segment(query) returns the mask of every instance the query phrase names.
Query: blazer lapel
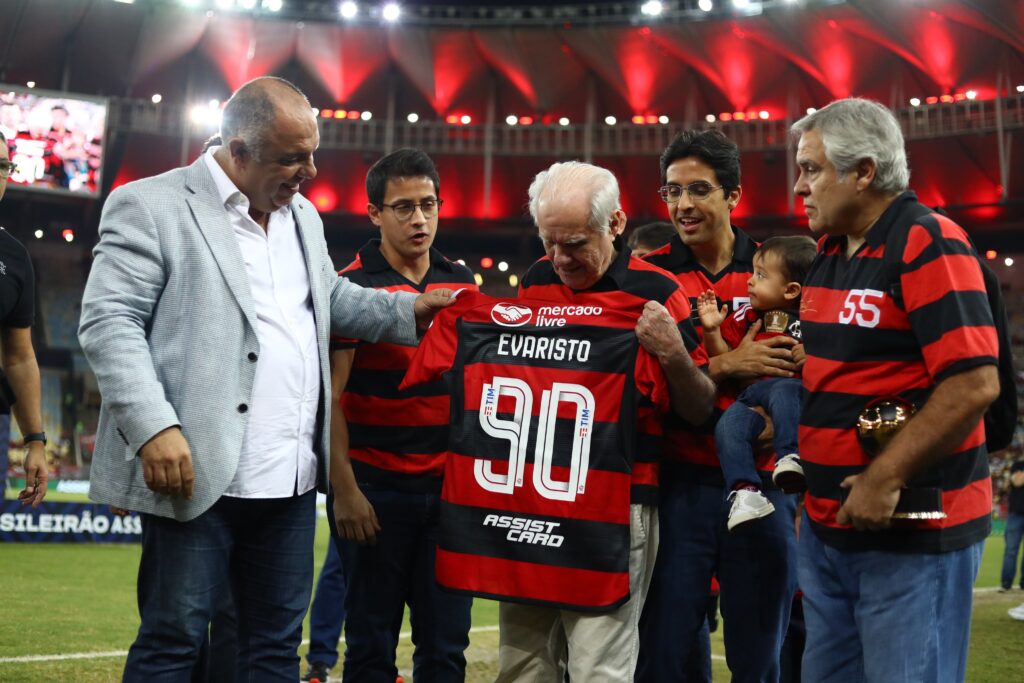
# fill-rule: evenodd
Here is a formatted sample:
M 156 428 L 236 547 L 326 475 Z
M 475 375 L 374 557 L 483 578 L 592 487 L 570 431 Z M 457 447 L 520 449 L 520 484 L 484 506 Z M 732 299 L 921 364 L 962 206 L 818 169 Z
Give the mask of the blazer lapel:
M 252 328 L 256 330 L 257 324 L 255 307 L 242 254 L 225 209 L 217 193 L 216 186 L 204 160 L 200 158 L 189 167 L 186 176 L 186 187 L 193 194 L 186 198 L 193 215 L 227 284 Z
M 318 332 L 318 337 L 323 338 L 324 331 L 330 327 L 324 324 L 327 320 L 327 312 L 324 307 L 325 298 L 323 290 L 323 275 L 320 271 L 320 265 L 314 251 L 318 248 L 319 240 L 322 236 L 317 233 L 316 229 L 318 221 L 312 221 L 306 212 L 313 210 L 308 201 L 301 194 L 293 200 L 292 211 L 304 253 L 313 304 L 314 317 Z

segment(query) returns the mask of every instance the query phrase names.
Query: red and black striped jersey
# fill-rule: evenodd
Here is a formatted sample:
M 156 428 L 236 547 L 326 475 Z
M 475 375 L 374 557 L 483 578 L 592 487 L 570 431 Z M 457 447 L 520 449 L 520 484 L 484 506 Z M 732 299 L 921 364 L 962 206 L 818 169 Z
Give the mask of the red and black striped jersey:
M 951 445 L 949 457 L 916 477 L 909 485 L 941 488 L 946 520 L 902 522 L 885 531 L 866 533 L 839 526 L 834 519 L 840 506 L 842 479 L 861 471 L 870 461 L 858 442 L 856 424 L 865 404 L 878 397 L 898 396 L 921 408 L 937 383 L 954 374 L 997 361 L 998 343 L 979 265 L 965 232 L 948 218 L 930 212 L 908 191 L 895 200 L 866 235 L 866 242 L 847 260 L 845 237 L 829 237 L 820 241 L 819 252 L 804 284 L 801 308 L 802 329 L 807 358 L 802 377 L 806 391 L 800 426 L 800 455 L 809 486 L 805 506 L 814 530 L 825 543 L 845 549 L 867 549 L 906 552 L 939 552 L 960 549 L 987 537 L 993 500 L 981 419 L 963 443 Z M 886 242 L 905 230 L 906 245 L 900 258 L 898 284 L 883 259 Z M 901 291 L 902 307 L 892 294 Z
M 349 429 L 349 454 L 357 481 L 402 491 L 439 491 L 448 437 L 449 400 L 447 389 L 441 381 L 402 392 L 398 388 L 416 348 L 379 342 L 373 343 L 334 338 L 330 350 L 356 349 L 348 382 L 340 401 Z M 430 268 L 420 284 L 413 283 L 393 269 L 381 253 L 379 239 L 373 239 L 361 248 L 354 261 L 340 272 L 354 283 L 371 288 L 418 293 L 440 288 L 477 288 L 471 270 L 448 260 L 435 249 L 430 250 Z
M 736 311 L 728 314 L 719 329 L 724 341 L 734 350 L 742 341 L 753 324 L 759 320 L 762 324 L 761 329 L 754 335 L 753 340 L 759 341 L 782 335 L 790 336 L 799 342 L 802 336 L 798 311 L 777 309 L 768 311 L 758 311 L 745 304 Z M 760 379 L 768 379 L 772 376 L 765 376 Z
M 634 313 L 639 318 L 646 303 L 652 300 L 664 305 L 678 325 L 686 347 L 697 366 L 705 369 L 708 361 L 706 353 L 699 341 L 691 316 L 691 305 L 671 274 L 632 256 L 628 248 L 622 247 L 603 277 L 586 291 L 575 291 L 563 284 L 547 258 L 539 259 L 528 271 L 520 284 L 520 296 L 577 304 L 591 303 Z M 632 474 L 633 483 L 632 498 L 633 503 L 656 505 L 658 500 L 657 489 L 661 456 L 664 418 L 642 402 L 640 409 L 639 447 Z
M 703 333 L 696 307 L 696 298 L 709 288 L 715 291 L 719 306 L 726 303 L 731 314 L 750 304 L 747 283 L 753 272 L 753 257 L 758 244 L 742 231 L 733 228 L 735 238 L 732 261 L 718 273 L 712 274 L 701 265 L 692 251 L 677 234 L 666 246 L 645 255 L 646 260 L 674 274 L 691 304 L 694 326 L 702 341 Z M 712 417 L 704 425 L 694 426 L 671 414 L 666 421 L 664 443 L 667 469 L 678 470 L 681 476 L 719 485 L 725 485 L 715 445 L 714 432 L 717 421 L 727 408 L 735 401 L 738 391 L 730 382 L 720 385 Z M 754 463 L 768 481 L 774 465 L 774 454 L 758 454 Z
M 634 329 L 640 312 L 607 307 L 598 299 L 570 303 L 526 298 L 497 299 L 470 292 L 439 313 L 421 342 L 402 387 L 434 380 L 448 372 L 452 397 L 451 435 L 444 477 L 436 565 L 436 579 L 444 587 L 486 597 L 585 610 L 608 610 L 629 600 L 630 474 L 638 447 L 638 415 L 642 401 L 659 414 L 669 408 L 668 384 L 658 361 L 641 348 Z

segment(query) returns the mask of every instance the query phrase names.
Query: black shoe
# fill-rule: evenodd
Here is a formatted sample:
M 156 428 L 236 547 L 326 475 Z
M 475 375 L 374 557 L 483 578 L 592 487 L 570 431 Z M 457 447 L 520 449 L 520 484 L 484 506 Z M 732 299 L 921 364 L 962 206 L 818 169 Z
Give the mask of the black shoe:
M 303 681 L 319 681 L 319 683 L 328 683 L 329 668 L 322 662 L 315 661 L 310 663 L 309 667 L 305 674 L 301 679 Z
M 1012 587 L 1003 585 L 1004 586 L 1000 586 L 997 590 L 997 592 L 1002 593 L 1004 593 L 1010 591 Z

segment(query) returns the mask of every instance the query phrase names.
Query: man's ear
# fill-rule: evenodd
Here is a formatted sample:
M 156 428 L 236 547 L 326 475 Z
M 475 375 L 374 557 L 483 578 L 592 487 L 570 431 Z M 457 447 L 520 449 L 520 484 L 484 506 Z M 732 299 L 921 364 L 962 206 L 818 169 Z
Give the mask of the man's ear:
M 738 186 L 726 196 L 728 209 L 731 213 L 734 210 L 740 201 L 742 193 L 742 186 Z
M 856 187 L 858 191 L 866 191 L 872 184 L 877 172 L 877 168 L 873 159 L 861 159 L 857 164 L 855 169 L 856 177 Z
M 227 144 L 231 157 L 237 163 L 246 163 L 252 160 L 252 153 L 245 142 L 240 138 L 236 137 L 230 139 Z
M 799 298 L 802 290 L 802 286 L 799 282 L 787 282 L 784 288 L 783 293 L 784 298 L 788 301 L 794 301 Z
M 627 216 L 620 208 L 613 213 L 609 222 L 609 230 L 613 237 L 616 237 L 624 233 L 627 222 Z
M 375 205 L 371 203 L 367 203 L 367 213 L 372 223 L 378 227 L 380 227 L 381 221 L 380 208 Z

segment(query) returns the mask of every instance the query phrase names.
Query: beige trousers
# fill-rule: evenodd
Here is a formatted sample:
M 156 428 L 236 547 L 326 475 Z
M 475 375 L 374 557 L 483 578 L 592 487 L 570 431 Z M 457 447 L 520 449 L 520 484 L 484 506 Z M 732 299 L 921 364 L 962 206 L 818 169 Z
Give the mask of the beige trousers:
M 499 672 L 495 683 L 562 683 L 567 665 L 571 680 L 589 683 L 620 683 L 632 681 L 637 662 L 639 646 L 638 626 L 642 609 L 651 580 L 658 544 L 658 518 L 656 506 L 630 505 L 630 543 L 629 566 L 630 599 L 615 610 L 603 613 L 586 613 L 545 607 L 502 602 L 499 608 Z

